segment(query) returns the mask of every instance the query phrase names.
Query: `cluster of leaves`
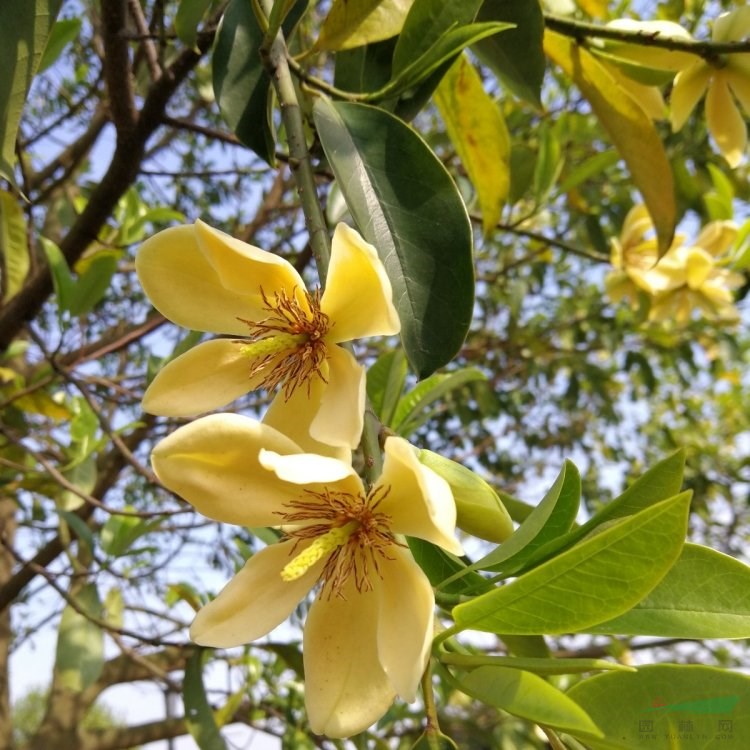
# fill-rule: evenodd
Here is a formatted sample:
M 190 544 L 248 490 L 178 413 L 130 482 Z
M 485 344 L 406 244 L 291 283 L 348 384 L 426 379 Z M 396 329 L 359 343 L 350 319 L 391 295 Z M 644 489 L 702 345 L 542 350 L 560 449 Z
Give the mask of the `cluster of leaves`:
M 470 491 L 503 503 L 518 527 L 501 544 L 461 561 L 413 540 L 412 551 L 432 580 L 444 617 L 454 623 L 435 648 L 439 720 L 423 738 L 421 709 L 397 704 L 361 742 L 403 747 L 450 747 L 448 736 L 472 746 L 540 746 L 533 723 L 563 747 L 638 747 L 641 718 L 659 729 L 649 746 L 673 747 L 684 711 L 734 719 L 733 743 L 748 739 L 745 677 L 717 666 L 747 663 L 743 655 L 713 640 L 750 637 L 746 566 L 748 465 L 747 335 L 694 316 L 683 328 L 648 323 L 642 310 L 610 304 L 603 291 L 611 244 L 634 201 L 645 201 L 664 251 L 681 217 L 693 224 L 744 216 L 750 188 L 746 166 L 731 170 L 711 148 L 700 112 L 677 135 L 650 119 L 613 71 L 590 24 L 615 17 L 610 3 L 580 0 L 570 15 L 529 0 L 273 2 L 183 0 L 174 4 L 37 0 L 1 10 L 0 136 L 2 285 L 0 387 L 0 606 L 15 635 L 0 635 L 2 653 L 21 647 L 48 618 L 60 632 L 47 712 L 22 747 L 128 747 L 190 731 L 203 749 L 225 746 L 219 728 L 235 720 L 278 736 L 286 748 L 327 745 L 304 728 L 301 656 L 296 642 L 253 645 L 240 654 L 203 654 L 185 641 L 185 624 L 218 585 L 272 535 L 215 528 L 155 487 L 146 459 L 151 445 L 174 426 L 139 411 L 146 377 L 201 338 L 172 330 L 148 307 L 132 275 L 132 253 L 143 238 L 169 223 L 199 216 L 294 262 L 314 281 L 295 176 L 308 149 L 331 224 L 346 214 L 382 256 L 402 321 L 402 353 L 367 348 L 369 403 L 384 428 L 473 468 Z M 183 690 L 186 717 L 104 731 L 80 721 L 103 689 L 138 679 L 153 679 L 168 691 Z M 625 667 L 644 637 L 702 642 L 704 666 L 653 664 L 653 651 L 636 673 Z M 652 8 L 654 17 L 680 22 L 699 39 L 726 3 L 669 3 Z M 288 65 L 306 119 L 300 137 L 282 122 L 273 65 Z M 206 662 L 232 672 L 232 687 L 207 694 Z M 746 274 L 750 256 L 746 230 L 735 247 L 735 269 Z M 51 591 L 54 614 L 34 607 L 35 580 Z M 7 695 L 0 697 L 0 747 L 11 734 Z M 463 629 L 491 633 L 489 649 L 456 634 Z M 265 401 L 253 395 L 237 408 L 258 413 Z M 622 2 L 616 15 L 638 15 L 640 4 Z M 567 454 L 587 468 L 582 477 L 570 462 L 554 477 Z M 623 473 L 642 477 L 618 495 Z M 671 660 L 690 659 L 696 646 L 684 645 Z M 706 546 L 684 542 L 687 528 Z M 551 487 L 538 503 L 539 478 Z

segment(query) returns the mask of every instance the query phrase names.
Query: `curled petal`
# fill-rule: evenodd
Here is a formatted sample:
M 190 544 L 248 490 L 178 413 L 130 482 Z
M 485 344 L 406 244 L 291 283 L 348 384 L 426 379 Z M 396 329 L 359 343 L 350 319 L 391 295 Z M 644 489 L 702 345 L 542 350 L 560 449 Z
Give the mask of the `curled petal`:
M 188 416 L 220 408 L 259 386 L 264 375 L 251 376 L 251 361 L 240 352 L 245 342 L 228 339 L 217 339 L 199 344 L 165 365 L 158 373 L 144 394 L 143 407 L 146 412 L 163 416 L 179 417 Z
M 732 92 L 739 102 L 744 110 L 746 115 L 750 116 L 750 53 L 730 55 L 726 71 L 726 75 Z
M 328 456 L 347 462 L 351 462 L 351 450 L 349 446 L 335 446 L 315 440 L 310 434 L 310 426 L 319 411 L 322 395 L 327 386 L 318 378 L 312 378 L 306 386 L 296 389 L 287 399 L 283 391 L 278 392 L 265 414 L 262 421 L 292 439 L 305 452 Z
M 273 254 L 243 242 L 225 233 L 213 228 L 199 220 L 194 224 L 197 241 L 203 253 L 214 269 L 224 287 L 233 292 L 247 295 L 255 300 L 257 306 L 261 305 L 260 288 L 267 294 L 282 290 L 290 294 L 296 289 L 301 294 L 305 288 L 304 283 L 294 267 L 285 260 Z M 254 320 L 265 315 L 260 313 L 249 317 Z
M 368 243 L 353 229 L 342 223 L 337 226 L 333 237 L 330 262 L 325 290 L 321 299 L 321 309 L 334 324 L 326 339 L 336 343 L 369 336 L 397 334 L 400 330 L 400 322 L 392 300 L 392 288 L 384 267 L 374 247 Z
M 327 376 L 328 383 L 322 391 L 319 410 L 310 426 L 310 434 L 315 440 L 335 446 L 353 449 L 358 446 L 362 434 L 366 392 L 366 379 L 365 370 L 351 353 L 336 345 L 328 347 Z
M 740 41 L 750 35 L 750 7 L 744 6 L 733 11 L 721 14 L 714 23 L 712 34 L 712 41 L 719 42 Z
M 274 544 L 253 555 L 216 598 L 198 612 L 190 628 L 190 639 L 199 644 L 219 648 L 227 648 L 248 643 L 267 634 L 287 618 L 316 582 L 325 562 L 320 560 L 299 578 L 286 583 L 281 577 L 281 571 L 297 551 L 294 540 Z
M 312 486 L 318 484 L 328 486 L 335 484 L 337 490 L 352 492 L 357 495 L 363 491 L 361 480 L 348 462 L 325 456 L 301 453 L 289 455 L 283 455 L 270 450 L 261 449 L 259 456 L 259 460 L 262 466 L 269 471 L 274 473 L 280 480 L 296 485 Z
M 739 165 L 743 158 L 747 142 L 747 126 L 731 95 L 726 75 L 721 71 L 716 74 L 708 92 L 706 103 L 706 114 L 707 126 L 719 149 L 729 164 L 733 168 Z
M 135 264 L 139 279 L 147 295 L 156 309 L 173 322 L 181 326 L 195 330 L 240 335 L 247 333 L 247 326 L 238 317 L 252 317 L 257 306 L 255 297 L 231 291 L 224 286 L 221 279 L 200 248 L 193 225 L 170 228 L 158 233 L 144 242 L 137 254 Z
M 420 680 L 428 662 L 434 627 L 434 596 L 430 583 L 409 552 L 400 548 L 394 548 L 389 552 L 391 559 L 381 562 L 379 567 L 382 579 L 377 579 L 377 588 L 380 598 L 380 609 L 378 617 L 378 650 L 381 663 L 397 693 L 406 701 L 414 701 Z
M 249 418 L 233 414 L 214 414 L 196 420 L 178 429 L 156 445 L 152 453 L 152 465 L 157 476 L 166 487 L 186 500 L 205 516 L 222 522 L 248 526 L 277 526 L 287 504 L 299 497 L 299 488 L 278 479 L 275 474 L 262 466 L 258 457 L 262 449 L 288 454 L 300 453 L 300 448 L 287 437 L 268 426 Z
M 707 224 L 701 231 L 695 243 L 696 246 L 701 248 L 714 257 L 718 257 L 729 249 L 733 244 L 737 237 L 739 231 L 737 225 L 731 221 L 715 221 Z
M 671 121 L 672 129 L 675 133 L 680 130 L 695 107 L 706 91 L 711 75 L 711 68 L 702 60 L 682 71 L 676 76 L 670 100 L 671 110 Z
M 383 716 L 392 703 L 396 693 L 380 663 L 377 645 L 380 602 L 376 592 L 359 593 L 351 578 L 340 596 L 318 598 L 312 605 L 304 629 L 303 653 L 306 683 L 305 697 L 310 726 L 315 733 L 334 738 L 350 737 L 366 729 Z
M 686 280 L 689 287 L 694 290 L 700 289 L 701 287 L 711 274 L 714 268 L 714 261 L 710 254 L 698 247 L 694 247 L 688 252 L 686 262 Z
M 394 532 L 425 539 L 455 554 L 462 555 L 464 550 L 454 535 L 456 522 L 456 508 L 454 499 L 448 483 L 434 472 L 420 463 L 414 449 L 407 441 L 397 437 L 390 437 L 386 440 L 384 466 L 378 485 L 391 489 L 380 503 L 379 510 L 392 516 L 391 526 Z
M 628 213 L 625 218 L 621 232 L 620 241 L 623 255 L 627 254 L 628 250 L 642 242 L 646 234 L 655 232 L 652 220 L 645 205 L 641 204 L 636 204 Z

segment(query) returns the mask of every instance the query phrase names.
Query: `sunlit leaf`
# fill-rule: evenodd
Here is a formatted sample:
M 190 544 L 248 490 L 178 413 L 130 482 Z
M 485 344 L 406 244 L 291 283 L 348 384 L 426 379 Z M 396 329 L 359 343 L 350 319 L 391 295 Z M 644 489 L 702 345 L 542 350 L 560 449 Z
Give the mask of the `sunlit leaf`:
M 387 39 L 396 35 L 400 32 L 407 14 L 414 0 L 334 0 L 321 28 L 320 33 L 315 45 L 316 49 L 337 50 L 344 50 Z
M 444 122 L 449 136 L 476 190 L 482 217 L 484 233 L 488 234 L 500 219 L 502 208 L 507 198 L 510 184 L 510 140 L 506 124 L 498 105 L 485 91 L 480 76 L 463 54 L 443 78 L 435 93 L 435 100 Z
M 0 191 L 0 258 L 2 262 L 2 288 L 4 292 L 2 301 L 6 302 L 10 299 L 21 289 L 29 270 L 30 262 L 25 215 L 15 196 L 6 191 Z
M 203 681 L 203 657 L 207 652 L 202 649 L 196 649 L 187 661 L 183 686 L 183 697 L 185 709 L 185 722 L 190 733 L 200 750 L 226 750 L 227 746 L 219 730 L 212 710 L 207 698 Z
M 39 64 L 38 73 L 42 72 L 55 63 L 61 55 L 65 48 L 77 38 L 81 30 L 82 22 L 80 18 L 67 18 L 56 21 L 52 28 L 41 60 Z

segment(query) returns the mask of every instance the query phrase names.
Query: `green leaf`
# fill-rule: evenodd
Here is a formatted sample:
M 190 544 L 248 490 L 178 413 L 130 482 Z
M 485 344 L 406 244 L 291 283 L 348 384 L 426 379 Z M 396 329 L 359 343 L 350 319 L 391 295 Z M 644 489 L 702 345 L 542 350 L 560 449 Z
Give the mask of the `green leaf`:
M 538 0 L 484 0 L 477 16 L 477 21 L 500 21 L 514 24 L 515 28 L 501 35 L 480 41 L 473 48 L 483 62 L 489 66 L 505 86 L 518 97 L 541 107 L 540 93 L 545 70 L 545 59 L 542 46 L 544 23 L 542 11 Z
M 396 349 L 381 355 L 367 371 L 367 396 L 376 415 L 384 425 L 390 426 L 405 384 L 408 370 L 405 356 L 401 349 Z
M 461 688 L 470 696 L 485 703 L 534 722 L 579 735 L 598 737 L 603 736 L 601 731 L 582 708 L 575 701 L 541 677 L 531 672 L 501 666 L 487 665 L 475 669 L 458 681 Z
M 391 77 L 391 61 L 396 40 L 390 39 L 364 46 L 338 52 L 335 56 L 335 64 L 334 85 L 339 89 L 359 93 L 368 93 L 378 90 L 388 83 Z
M 486 382 L 487 378 L 485 374 L 476 368 L 465 368 L 453 372 L 435 374 L 420 382 L 399 400 L 394 414 L 388 426 L 401 436 L 407 437 L 411 435 L 434 415 L 427 410 L 429 406 L 443 398 L 452 391 L 459 389 L 472 382 Z
M 95 585 L 87 583 L 74 597 L 81 614 L 69 604 L 63 609 L 58 635 L 55 666 L 60 684 L 71 691 L 80 692 L 92 685 L 100 676 L 104 662 L 104 639 L 102 629 L 88 618 L 100 619 L 102 606 Z
M 577 683 L 566 694 L 579 704 L 596 723 L 608 739 L 621 741 L 615 747 L 663 750 L 713 750 L 750 747 L 750 677 L 723 669 L 697 665 L 652 665 L 639 668 L 637 672 L 613 672 L 601 674 Z M 586 738 L 586 743 L 594 750 L 608 750 L 614 745 L 604 741 Z M 692 729 L 686 732 L 686 721 Z
M 431 543 L 417 538 L 409 537 L 407 541 L 414 558 L 425 573 L 433 587 L 439 588 L 442 592 L 450 594 L 473 594 L 486 592 L 492 589 L 492 585 L 478 573 L 467 569 L 465 563 L 450 553 Z M 444 584 L 448 579 L 453 579 L 450 583 Z
M 183 686 L 183 698 L 185 710 L 185 720 L 188 730 L 195 741 L 200 750 L 226 750 L 227 746 L 219 730 L 207 698 L 202 676 L 203 664 L 203 658 L 208 652 L 203 649 L 196 649 L 187 661 Z
M 414 0 L 335 0 L 322 26 L 314 48 L 322 50 L 344 50 L 387 39 L 398 34 Z
M 0 191 L 0 257 L 2 261 L 2 288 L 4 292 L 2 299 L 3 303 L 11 299 L 22 287 L 30 266 L 30 260 L 26 229 L 26 220 L 22 209 L 15 197 L 7 191 Z
M 49 265 L 52 277 L 54 290 L 60 310 L 68 310 L 73 293 L 74 281 L 71 274 L 64 256 L 58 246 L 52 241 L 42 237 L 40 241 Z
M 436 90 L 435 101 L 445 124 L 447 132 L 475 189 L 482 216 L 484 234 L 488 235 L 500 220 L 502 209 L 508 195 L 510 183 L 510 139 L 505 121 L 497 104 L 485 91 L 481 78 L 466 56 L 462 55 L 450 69 Z
M 213 1 L 214 0 L 180 0 L 174 23 L 177 35 L 187 46 L 192 48 L 196 46 L 197 36 L 197 28 Z
M 102 527 L 100 540 L 102 549 L 108 554 L 114 556 L 121 556 L 129 553 L 130 548 L 136 540 L 152 531 L 159 526 L 160 520 L 147 521 L 136 516 L 111 515 Z M 132 506 L 126 506 L 124 510 L 129 511 L 135 510 Z
M 58 510 L 59 516 L 68 524 L 75 534 L 88 548 L 89 552 L 93 551 L 95 547 L 95 541 L 91 530 L 82 518 L 74 513 L 66 510 Z
M 319 97 L 314 108 L 315 121 L 323 147 L 356 224 L 366 239 L 376 247 L 392 284 L 394 301 L 402 323 L 401 337 L 410 363 L 419 377 L 425 377 L 449 362 L 461 347 L 470 324 L 473 308 L 474 285 L 471 226 L 460 194 L 444 167 L 420 137 L 400 120 L 381 110 L 365 105 L 330 101 Z
M 504 634 L 550 634 L 580 631 L 625 612 L 646 596 L 660 581 L 678 558 L 684 543 L 691 493 L 687 492 L 648 508 L 611 526 L 511 582 L 469 602 L 458 605 L 452 612 L 458 627 Z
M 72 316 L 84 315 L 91 311 L 94 307 L 103 297 L 108 289 L 113 276 L 117 268 L 117 258 L 111 252 L 103 252 L 92 259 L 78 279 L 73 285 L 68 308 Z
M 543 204 L 557 181 L 563 166 L 563 159 L 559 140 L 553 129 L 545 124 L 538 130 L 538 153 L 535 165 L 533 179 L 533 194 L 537 205 Z
M 613 634 L 638 635 L 699 639 L 718 638 L 750 638 L 750 567 L 727 555 L 700 545 L 686 544 L 679 559 L 653 591 L 633 608 L 616 618 L 590 628 L 587 632 Z
M 564 535 L 570 528 L 575 519 L 580 505 L 581 483 L 579 472 L 572 462 L 566 461 L 560 473 L 552 486 L 545 496 L 518 528 L 503 544 L 472 565 L 472 569 L 513 572 L 521 568 L 537 549 L 549 541 Z
M 16 137 L 26 97 L 40 62 L 62 0 L 25 0 L 19 3 L 13 2 L 0 3 L 0 174 L 15 186 L 14 169 Z
M 37 73 L 41 73 L 56 62 L 68 44 L 72 43 L 78 36 L 81 30 L 82 22 L 80 18 L 68 18 L 56 21 L 52 27 L 46 46 L 39 65 Z

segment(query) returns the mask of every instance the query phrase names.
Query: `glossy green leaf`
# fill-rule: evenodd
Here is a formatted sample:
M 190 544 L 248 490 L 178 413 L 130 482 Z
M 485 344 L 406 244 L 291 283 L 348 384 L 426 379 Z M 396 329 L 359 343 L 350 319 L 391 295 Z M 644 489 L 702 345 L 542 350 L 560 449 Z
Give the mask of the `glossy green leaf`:
M 575 684 L 566 694 L 581 706 L 596 723 L 608 739 L 621 741 L 622 748 L 649 748 L 655 750 L 714 750 L 750 747 L 750 677 L 723 669 L 699 665 L 650 665 L 639 668 L 637 672 L 616 672 L 601 674 Z M 611 744 L 586 737 L 586 743 L 594 750 L 610 750 Z
M 700 639 L 717 638 L 750 638 L 750 567 L 727 555 L 700 545 L 686 544 L 678 560 L 654 590 L 633 608 L 616 618 L 589 628 L 588 632 L 612 634 L 639 635 Z
M 418 454 L 420 462 L 440 476 L 449 484 L 456 504 L 457 516 L 456 525 L 468 534 L 491 542 L 502 543 L 513 533 L 513 522 L 497 494 L 485 480 L 465 466 L 428 450 L 420 450 Z
M 387 39 L 398 34 L 414 0 L 334 0 L 321 28 L 320 34 L 315 44 L 315 49 L 336 50 L 344 50 Z
M 319 98 L 314 107 L 315 121 L 322 144 L 354 220 L 364 237 L 376 247 L 392 283 L 394 300 L 402 325 L 401 337 L 408 358 L 418 377 L 426 377 L 452 359 L 463 344 L 472 316 L 474 288 L 471 226 L 458 190 L 444 167 L 425 143 L 412 129 L 390 114 L 366 105 L 337 102 Z
M 183 698 L 185 710 L 185 722 L 190 733 L 200 750 L 227 750 L 227 746 L 219 730 L 210 705 L 207 698 L 203 681 L 203 657 L 207 652 L 202 649 L 196 649 L 191 655 L 187 662 L 183 686 Z
M 510 184 L 510 137 L 500 109 L 495 101 L 485 92 L 481 77 L 466 56 L 462 55 L 446 74 L 435 92 L 435 101 L 445 124 L 447 132 L 476 191 L 482 218 L 484 234 L 488 235 L 500 219 L 503 206 L 508 196 Z
M 489 66 L 507 88 L 520 98 L 540 106 L 540 94 L 545 68 L 545 59 L 542 46 L 544 22 L 539 0 L 484 0 L 477 16 L 477 21 L 500 21 L 514 24 L 515 28 L 501 35 L 480 41 L 473 48 L 483 62 Z
M 26 97 L 43 55 L 48 39 L 62 0 L 24 0 L 24 2 L 0 2 L 0 174 L 15 186 L 14 169 L 16 137 Z
M 388 83 L 391 77 L 392 68 L 391 64 L 395 42 L 394 38 L 364 46 L 337 52 L 335 58 L 334 85 L 341 90 L 359 93 L 367 93 L 379 90 Z
M 72 691 L 79 692 L 84 690 L 95 682 L 101 674 L 104 662 L 104 637 L 101 628 L 89 618 L 99 619 L 101 615 L 101 605 L 95 584 L 86 584 L 74 596 L 79 612 L 68 603 L 63 611 L 59 627 L 57 645 L 55 666 L 60 684 Z
M 391 425 L 394 414 L 404 388 L 408 371 L 406 359 L 401 348 L 383 353 L 367 371 L 367 396 L 376 415 L 383 424 L 387 426 Z
M 271 81 L 262 65 L 259 53 L 263 35 L 253 12 L 251 3 L 246 0 L 230 0 L 219 27 L 214 45 L 212 65 L 214 94 L 222 115 L 228 126 L 242 143 L 271 165 L 275 165 L 275 141 L 272 128 L 269 101 Z
M 476 594 L 486 592 L 492 589 L 492 584 L 476 572 L 467 570 L 464 562 L 441 548 L 429 542 L 416 538 L 409 537 L 408 541 L 409 547 L 415 559 L 427 576 L 431 584 L 442 592 L 450 594 Z M 456 576 L 460 572 L 465 572 L 460 576 Z M 450 583 L 443 583 L 452 578 Z
M 683 493 L 626 518 L 591 536 L 574 547 L 505 585 L 466 603 L 458 605 L 452 612 L 458 627 L 505 634 L 548 634 L 580 631 L 625 612 L 646 596 L 660 581 L 678 558 L 684 543 L 691 493 Z
M 38 73 L 42 72 L 55 63 L 63 52 L 66 46 L 73 42 L 78 36 L 81 30 L 82 22 L 80 18 L 67 18 L 56 21 L 52 28 L 43 54 L 38 69 Z
M 2 302 L 6 302 L 14 296 L 20 290 L 29 271 L 30 262 L 25 215 L 15 196 L 6 191 L 0 191 L 0 259 L 2 263 L 2 286 L 3 292 Z
M 473 382 L 486 382 L 486 375 L 476 368 L 463 368 L 463 369 L 448 373 L 437 373 L 420 382 L 400 399 L 392 419 L 388 424 L 395 432 L 404 437 L 409 437 L 420 427 L 426 423 L 434 415 L 428 408 L 444 398 L 448 394 Z
M 489 665 L 477 668 L 459 680 L 460 687 L 468 694 L 484 703 L 537 723 L 586 736 L 601 737 L 602 733 L 586 712 L 574 700 L 541 677 L 528 671 L 506 667 Z
M 473 565 L 472 569 L 512 572 L 519 569 L 533 554 L 538 549 L 547 542 L 563 535 L 569 530 L 575 519 L 580 505 L 581 487 L 580 473 L 572 462 L 566 461 L 560 473 L 549 491 L 518 528 L 504 543 Z
M 180 40 L 184 42 L 188 47 L 195 47 L 197 38 L 197 32 L 198 26 L 214 0 L 180 0 L 174 23 L 176 32 Z

